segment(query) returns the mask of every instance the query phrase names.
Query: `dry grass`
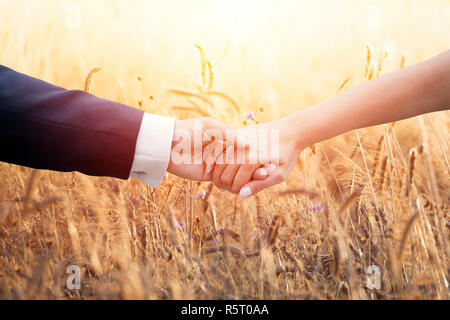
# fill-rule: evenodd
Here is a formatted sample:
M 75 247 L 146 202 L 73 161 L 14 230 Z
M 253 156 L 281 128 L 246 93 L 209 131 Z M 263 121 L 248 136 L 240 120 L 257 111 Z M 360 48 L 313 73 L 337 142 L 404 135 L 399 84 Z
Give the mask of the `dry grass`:
M 30 299 L 217 299 L 448 299 L 449 210 L 448 128 L 450 124 L 448 112 L 349 133 L 303 151 L 296 168 L 286 182 L 248 199 L 220 192 L 209 183 L 191 182 L 169 175 L 156 190 L 134 179 L 125 181 L 108 178 L 89 177 L 76 173 L 41 172 L 0 162 L 0 298 Z M 204 57 L 213 55 L 204 44 L 196 53 L 194 70 L 200 69 L 198 80 L 189 85 L 174 81 L 155 94 L 152 89 L 160 85 L 146 82 L 153 75 L 133 69 L 132 62 L 125 73 L 123 64 L 114 67 L 105 60 L 80 69 L 65 82 L 69 86 L 84 86 L 95 94 L 108 92 L 109 98 L 129 103 L 149 111 L 186 117 L 206 114 L 239 126 L 247 112 L 261 105 L 258 116 L 264 121 L 276 118 L 282 105 L 274 104 L 281 101 L 287 85 L 274 81 L 270 89 L 279 98 L 263 100 L 243 96 L 233 85 L 222 80 L 227 71 Z M 305 105 L 380 74 L 387 68 L 405 67 L 408 57 L 385 55 L 384 48 L 369 44 L 365 53 L 362 41 L 356 56 L 361 62 L 357 68 L 333 67 L 346 69 L 330 83 L 322 68 L 333 68 L 330 63 L 302 76 L 306 78 L 324 78 L 324 93 L 300 101 Z M 67 265 L 78 264 L 82 269 L 81 290 L 68 290 L 65 284 Z M 378 290 L 366 288 L 367 268 L 372 265 L 380 266 L 382 287 Z M 43 70 L 27 69 L 32 73 L 48 79 L 64 79 L 62 74 L 49 66 Z M 100 72 L 92 87 L 93 65 L 113 70 L 120 82 Z M 33 58 L 25 52 L 16 63 L 6 50 L 0 57 L 18 65 Z M 10 43 L 8 30 L 0 32 L 0 41 Z M 114 15 L 126 15 L 122 5 L 114 7 Z M 167 66 L 169 80 L 178 73 Z M 313 83 L 303 91 L 316 92 Z M 284 99 L 297 99 L 296 94 L 292 88 L 292 95 Z M 123 86 L 125 93 L 113 94 Z M 263 89 L 267 83 L 255 81 Z M 249 76 L 252 70 L 240 70 Z

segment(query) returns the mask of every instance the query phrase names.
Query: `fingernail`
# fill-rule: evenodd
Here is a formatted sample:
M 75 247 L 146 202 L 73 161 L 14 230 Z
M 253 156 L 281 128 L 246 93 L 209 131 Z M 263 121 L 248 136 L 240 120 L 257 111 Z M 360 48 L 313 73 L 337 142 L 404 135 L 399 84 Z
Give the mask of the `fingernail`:
M 268 174 L 267 170 L 263 168 L 259 168 L 258 170 L 258 174 L 263 177 L 267 176 Z
M 217 188 L 220 190 L 218 191 L 225 192 L 225 189 L 221 188 Z
M 275 164 L 271 163 L 269 165 L 265 166 L 265 167 L 267 174 L 270 174 L 276 171 L 277 167 Z
M 249 187 L 245 187 L 240 190 L 240 194 L 239 194 L 241 198 L 245 198 L 251 195 L 252 193 L 250 188 Z
M 205 170 L 206 174 L 209 174 L 210 173 L 212 169 L 212 165 L 210 164 L 206 164 L 206 166 Z

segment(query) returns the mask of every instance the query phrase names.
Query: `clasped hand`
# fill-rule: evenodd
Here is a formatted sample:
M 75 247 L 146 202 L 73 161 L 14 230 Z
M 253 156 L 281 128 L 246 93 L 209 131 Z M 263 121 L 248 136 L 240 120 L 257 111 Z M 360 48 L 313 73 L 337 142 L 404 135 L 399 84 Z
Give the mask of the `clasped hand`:
M 210 118 L 197 118 L 185 120 L 176 120 L 171 154 L 168 171 L 178 176 L 188 179 L 202 181 L 211 181 L 222 191 L 227 190 L 233 193 L 239 193 L 241 197 L 247 197 L 284 180 L 292 169 L 300 152 L 297 147 L 292 144 L 283 127 L 282 120 L 243 129 L 234 129 Z

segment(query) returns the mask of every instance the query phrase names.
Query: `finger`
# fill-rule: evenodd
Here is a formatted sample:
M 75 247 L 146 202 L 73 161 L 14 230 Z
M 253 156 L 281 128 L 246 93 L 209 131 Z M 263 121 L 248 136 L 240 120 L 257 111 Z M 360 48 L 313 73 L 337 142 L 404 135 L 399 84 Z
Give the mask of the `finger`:
M 252 175 L 251 180 L 261 180 L 265 179 L 268 175 L 267 170 L 263 167 L 259 167 L 254 171 Z
M 278 166 L 276 164 L 272 163 L 268 163 L 263 166 L 263 167 L 267 172 L 268 175 L 270 175 L 274 173 L 278 168 Z
M 240 193 L 240 197 L 245 198 L 251 195 L 253 195 L 264 189 L 277 184 L 283 181 L 284 179 L 284 175 L 278 172 L 276 173 L 268 176 L 266 179 L 262 180 L 253 180 L 248 183 L 241 188 Z
M 240 165 L 238 162 L 239 153 L 243 151 L 239 150 L 230 156 L 230 154 L 226 155 L 231 157 L 227 160 L 227 165 L 223 172 L 222 173 L 221 178 L 222 187 L 228 190 L 231 191 L 231 190 L 235 176 L 239 169 Z M 245 154 L 245 149 L 244 151 L 244 156 Z
M 205 162 L 205 176 L 209 176 L 210 174 L 214 169 L 215 164 L 218 159 L 223 153 L 226 147 L 225 143 L 222 141 L 214 141 L 214 142 L 208 145 L 205 149 L 203 157 L 203 161 Z
M 212 181 L 219 189 L 223 189 L 220 191 L 224 191 L 223 184 L 222 186 L 221 176 L 223 172 L 227 166 L 227 163 L 231 160 L 232 156 L 233 146 L 228 146 L 225 151 L 224 153 L 223 153 L 218 157 L 213 169 L 212 174 Z
M 244 131 L 237 129 L 238 130 L 235 129 L 231 130 L 226 130 L 226 134 L 225 138 L 227 145 L 232 145 L 236 148 L 240 148 L 245 149 L 249 147 L 250 143 L 249 137 L 246 135 Z
M 245 148 L 249 147 L 250 143 L 249 139 L 245 135 L 241 130 L 233 129 L 227 125 L 210 118 L 202 118 L 204 126 L 202 128 L 205 139 L 210 140 L 214 138 L 225 141 L 227 145 L 231 145 L 236 148 L 240 147 Z
M 274 173 L 278 167 L 278 166 L 272 163 L 268 163 L 256 169 L 253 174 L 251 179 L 254 180 L 262 180 L 266 178 L 270 175 Z
M 231 189 L 231 192 L 235 193 L 239 193 L 239 190 L 240 192 L 242 186 L 251 181 L 252 176 L 257 169 L 258 169 L 259 165 L 254 164 L 252 165 L 241 165 L 235 175 L 234 178 Z M 259 168 L 259 174 L 267 176 L 267 171 L 263 168 Z
M 222 174 L 222 185 L 233 193 L 238 193 L 242 185 L 250 181 L 253 174 L 258 167 L 260 167 L 261 163 L 257 164 L 252 162 L 248 158 L 247 150 L 250 145 L 250 138 L 244 131 L 240 130 L 234 131 L 236 143 L 236 151 L 234 159 L 236 165 L 230 166 L 227 167 Z M 261 169 L 256 173 L 256 177 L 262 178 L 267 175 L 267 171 L 265 169 Z
M 236 164 L 228 164 L 223 172 L 221 176 L 221 181 L 223 188 L 232 192 L 232 190 L 233 182 L 237 173 L 241 166 L 242 165 Z

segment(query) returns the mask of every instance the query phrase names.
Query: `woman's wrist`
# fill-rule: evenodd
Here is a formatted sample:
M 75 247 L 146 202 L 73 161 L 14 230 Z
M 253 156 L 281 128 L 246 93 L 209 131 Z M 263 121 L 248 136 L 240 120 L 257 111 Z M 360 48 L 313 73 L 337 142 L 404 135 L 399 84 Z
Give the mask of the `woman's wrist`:
M 296 149 L 302 150 L 316 142 L 312 138 L 311 132 L 307 129 L 312 127 L 307 122 L 307 118 L 305 114 L 304 110 L 300 110 L 282 119 L 281 129 L 289 132 L 289 138 L 293 139 L 293 143 Z
M 305 148 L 311 145 L 333 137 L 352 129 L 352 123 L 349 119 L 342 111 L 346 103 L 345 99 L 334 98 L 298 111 L 286 117 L 286 124 L 290 129 L 295 137 L 296 141 L 295 141 L 297 148 Z

